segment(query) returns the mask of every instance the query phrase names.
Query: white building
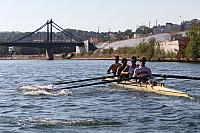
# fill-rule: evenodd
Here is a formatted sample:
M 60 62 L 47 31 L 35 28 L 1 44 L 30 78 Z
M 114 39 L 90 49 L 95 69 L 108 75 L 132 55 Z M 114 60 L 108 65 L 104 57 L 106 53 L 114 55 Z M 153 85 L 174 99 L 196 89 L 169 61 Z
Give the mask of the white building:
M 179 50 L 179 41 L 177 40 L 173 41 L 167 41 L 160 43 L 160 47 L 162 50 L 163 48 L 165 52 L 173 52 L 177 53 Z

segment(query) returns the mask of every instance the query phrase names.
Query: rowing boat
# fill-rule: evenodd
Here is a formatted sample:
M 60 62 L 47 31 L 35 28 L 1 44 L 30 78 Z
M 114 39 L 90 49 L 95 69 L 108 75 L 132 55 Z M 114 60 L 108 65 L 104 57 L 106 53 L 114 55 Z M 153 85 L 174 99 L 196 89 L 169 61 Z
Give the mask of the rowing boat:
M 119 82 L 113 82 L 113 84 L 120 87 L 129 89 L 138 91 L 142 91 L 147 92 L 154 93 L 167 96 L 170 96 L 183 97 L 192 99 L 192 97 L 188 94 L 185 92 L 172 89 L 168 88 L 162 83 L 158 82 L 154 85 L 153 86 L 149 84 L 145 83 L 139 83 L 131 81 L 123 81 Z M 108 81 L 113 80 L 113 78 L 112 78 L 108 78 L 103 80 Z

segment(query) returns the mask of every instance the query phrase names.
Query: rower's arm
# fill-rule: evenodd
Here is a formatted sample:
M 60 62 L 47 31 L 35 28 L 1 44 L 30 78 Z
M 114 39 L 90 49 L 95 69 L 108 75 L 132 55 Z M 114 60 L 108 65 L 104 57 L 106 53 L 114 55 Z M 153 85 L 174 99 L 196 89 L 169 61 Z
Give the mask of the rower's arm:
M 116 74 L 119 75 L 121 74 L 122 70 L 121 71 L 121 66 L 117 68 L 117 70 Z
M 151 69 L 149 69 L 149 75 L 152 80 L 154 78 L 152 74 Z
M 137 77 L 138 76 L 137 69 L 135 69 L 134 72 L 133 77 Z
M 110 66 L 107 71 L 107 73 L 110 73 L 111 70 L 113 65 L 110 65 Z

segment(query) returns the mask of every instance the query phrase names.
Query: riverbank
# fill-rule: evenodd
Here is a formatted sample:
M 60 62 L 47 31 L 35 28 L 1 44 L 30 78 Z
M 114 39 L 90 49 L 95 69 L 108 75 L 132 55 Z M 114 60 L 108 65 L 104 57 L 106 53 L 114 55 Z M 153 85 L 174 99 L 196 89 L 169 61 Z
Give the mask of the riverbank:
M 159 59 L 147 59 L 147 61 L 154 62 L 193 62 L 200 63 L 200 58 L 199 58 L 196 60 L 194 60 L 190 58 L 179 58 L 181 59 L 173 58 L 163 58 Z M 82 58 L 78 57 L 80 58 L 72 58 L 69 60 L 112 60 L 115 58 Z M 127 59 L 130 60 L 130 58 Z
M 4 57 L 0 57 L 0 60 L 47 60 L 47 59 L 46 55 L 42 55 L 44 54 L 40 55 L 15 55 Z M 61 54 L 54 54 L 54 59 L 57 60 L 62 60 L 63 59 Z
M 44 55 L 14 55 L 11 57 L 0 57 L 0 60 L 47 60 L 46 56 Z M 161 58 L 155 59 L 157 58 L 153 58 L 151 59 L 147 59 L 148 61 L 153 62 L 183 62 L 200 63 L 200 58 L 199 58 L 195 60 L 194 60 L 190 58 L 179 58 L 181 59 L 175 58 Z M 75 57 L 68 59 L 69 60 L 112 60 L 115 58 L 107 57 Z M 61 54 L 55 54 L 54 57 L 55 60 L 65 60 L 67 59 L 63 59 Z M 130 58 L 127 59 L 130 60 Z

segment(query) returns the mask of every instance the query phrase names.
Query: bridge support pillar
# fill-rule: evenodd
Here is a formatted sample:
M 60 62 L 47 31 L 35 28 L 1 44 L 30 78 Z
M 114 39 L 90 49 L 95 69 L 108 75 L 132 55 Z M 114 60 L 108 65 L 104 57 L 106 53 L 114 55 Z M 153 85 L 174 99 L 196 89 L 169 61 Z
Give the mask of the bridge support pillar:
M 47 48 L 49 49 L 46 49 L 46 59 L 50 60 L 54 60 L 54 56 L 53 51 L 51 48 Z
M 88 53 L 89 51 L 89 41 L 87 40 L 85 41 L 84 42 L 84 46 L 82 47 L 76 46 L 76 54 L 85 53 L 83 52 Z

